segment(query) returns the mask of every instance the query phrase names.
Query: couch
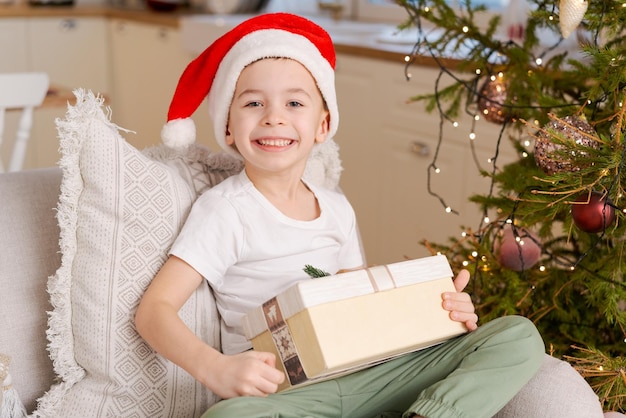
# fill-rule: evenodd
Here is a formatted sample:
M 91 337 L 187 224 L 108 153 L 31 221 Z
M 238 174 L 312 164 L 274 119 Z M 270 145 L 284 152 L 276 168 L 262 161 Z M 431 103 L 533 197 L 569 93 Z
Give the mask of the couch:
M 59 167 L 0 174 L 0 223 L 3 227 L 0 244 L 0 352 L 11 356 L 12 387 L 32 416 L 86 417 L 107 416 L 196 416 L 218 399 L 180 370 L 155 354 L 135 333 L 132 320 L 137 301 L 164 256 L 154 242 L 170 243 L 195 196 L 205 188 L 242 168 L 236 163 L 197 149 L 193 157 L 172 156 L 159 149 L 139 152 L 128 145 L 120 134 L 120 129 L 109 121 L 110 114 L 101 110 L 102 102 L 89 93 L 77 92 L 77 106 L 70 107 L 65 121 L 58 121 L 63 156 Z M 499 418 L 534 417 L 603 418 L 599 400 L 587 383 L 568 363 L 547 355 L 542 369 L 499 414 Z M 198 289 L 198 300 L 180 311 L 192 328 L 198 329 L 207 342 L 219 347 L 217 313 L 208 288 Z M 165 209 L 153 210 L 156 204 L 181 207 L 177 215 L 167 214 Z M 104 228 L 99 220 L 108 216 L 113 220 Z M 106 205 L 96 198 L 104 193 L 109 196 Z M 82 282 L 84 277 L 96 277 L 93 281 Z M 119 247 L 118 252 L 108 251 L 112 247 Z M 166 225 L 174 225 L 168 234 Z

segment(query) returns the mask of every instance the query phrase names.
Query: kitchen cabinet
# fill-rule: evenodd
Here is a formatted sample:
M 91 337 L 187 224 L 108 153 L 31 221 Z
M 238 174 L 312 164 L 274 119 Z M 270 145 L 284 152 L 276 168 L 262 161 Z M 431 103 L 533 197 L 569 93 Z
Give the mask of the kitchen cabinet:
M 439 118 L 437 113 L 427 113 L 422 103 L 406 103 L 410 96 L 432 92 L 439 69 L 415 66 L 411 68 L 412 78 L 408 82 L 404 75 L 404 63 L 364 58 L 339 54 L 336 73 L 341 125 L 336 136 L 344 166 L 341 182 L 341 187 L 351 202 L 357 215 L 368 262 L 374 264 L 389 263 L 430 254 L 420 243 L 423 239 L 441 243 L 461 233 L 461 225 L 476 228 L 482 217 L 476 206 L 466 200 L 474 193 L 486 193 L 489 189 L 489 180 L 480 176 L 476 167 L 469 142 L 470 117 L 462 118 L 458 128 L 446 125 L 436 164 L 441 174 L 432 174 L 431 189 L 443 197 L 447 204 L 460 214 L 448 213 L 438 199 L 428 193 L 427 173 L 437 147 L 439 131 Z M 479 120 L 476 129 L 476 154 L 484 169 L 489 167 L 487 159 L 495 154 L 494 146 L 501 126 Z M 505 140 L 498 161 L 500 166 L 516 157 L 511 145 Z
M 52 83 L 73 89 L 78 88 L 83 88 L 106 94 L 110 87 L 109 62 L 108 29 L 105 18 L 40 18 L 33 17 L 28 19 L 31 68 L 36 71 L 43 71 L 48 72 Z
M 29 67 L 28 62 L 28 39 L 26 19 L 22 18 L 10 18 L 8 19 L 0 19 L 0 51 L 2 51 L 2 59 L 0 59 L 0 72 L 18 72 L 27 71 Z
M 111 19 L 110 26 L 112 59 L 111 66 L 114 79 L 111 104 L 113 109 L 112 120 L 120 126 L 135 132 L 124 135 L 128 142 L 140 149 L 161 143 L 160 132 L 163 125 L 166 121 L 168 108 L 179 79 L 186 66 L 195 57 L 183 49 L 181 43 L 180 31 L 175 28 L 129 21 L 121 19 Z M 194 116 L 199 142 L 203 142 L 203 138 L 212 137 L 206 104 L 203 104 Z
M 40 71 L 48 73 L 52 84 L 71 89 L 82 87 L 106 94 L 109 90 L 110 81 L 108 62 L 108 28 L 104 17 L 67 17 L 30 17 L 28 18 L 9 18 L 0 20 L 0 47 L 3 52 L 3 58 L 0 63 L 0 71 L 12 72 L 23 71 Z M 54 123 L 55 118 L 64 116 L 66 109 L 62 107 L 44 107 L 36 110 L 24 168 L 44 167 L 56 165 L 59 159 L 56 127 Z M 4 161 L 9 159 L 12 147 L 13 137 L 5 137 L 1 150 Z M 7 132 L 13 133 L 17 122 L 17 117 L 9 112 L 7 120 Z

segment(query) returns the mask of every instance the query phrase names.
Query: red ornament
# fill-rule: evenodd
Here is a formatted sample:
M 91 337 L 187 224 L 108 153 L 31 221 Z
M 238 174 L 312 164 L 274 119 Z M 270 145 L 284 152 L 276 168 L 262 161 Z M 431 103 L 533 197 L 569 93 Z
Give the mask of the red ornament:
M 576 199 L 576 203 L 572 204 L 571 211 L 574 224 L 580 229 L 585 232 L 592 233 L 602 232 L 606 228 L 612 225 L 616 218 L 615 210 L 610 200 L 601 193 L 597 192 L 591 192 L 590 194 L 586 193 Z
M 497 242 L 497 252 L 498 260 L 502 266 L 514 271 L 518 271 L 526 270 L 533 267 L 539 261 L 541 254 L 541 248 L 538 242 L 538 237 L 526 230 L 521 228 L 515 228 L 515 233 L 511 225 L 502 229 L 499 235 L 499 239 Z

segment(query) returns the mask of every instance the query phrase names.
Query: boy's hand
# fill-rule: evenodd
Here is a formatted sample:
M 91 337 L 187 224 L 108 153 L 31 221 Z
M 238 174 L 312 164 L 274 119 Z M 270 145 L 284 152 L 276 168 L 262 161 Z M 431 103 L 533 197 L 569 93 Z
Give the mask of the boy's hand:
M 444 292 L 442 295 L 444 309 L 450 311 L 450 317 L 452 320 L 464 323 L 468 330 L 471 331 L 477 329 L 478 316 L 475 313 L 475 308 L 468 293 L 463 292 L 463 290 L 468 284 L 470 277 L 470 273 L 466 270 L 461 270 L 454 280 L 454 285 L 457 292 Z
M 221 398 L 225 399 L 242 396 L 255 396 L 264 397 L 277 391 L 279 384 L 283 382 L 285 378 L 284 374 L 275 368 L 275 356 L 271 353 L 254 351 L 250 350 L 236 355 L 221 355 L 212 369 L 210 380 L 208 387 Z

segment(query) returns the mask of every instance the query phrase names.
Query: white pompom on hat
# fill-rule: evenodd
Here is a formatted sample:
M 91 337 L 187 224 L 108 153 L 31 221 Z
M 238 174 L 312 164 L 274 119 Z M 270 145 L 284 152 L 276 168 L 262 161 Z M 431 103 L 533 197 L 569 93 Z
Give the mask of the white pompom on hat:
M 187 66 L 180 79 L 170 106 L 166 123 L 161 133 L 164 144 L 173 148 L 185 148 L 196 141 L 196 130 L 191 116 L 201 104 L 205 97 L 208 97 L 209 115 L 212 119 L 216 141 L 227 151 L 237 153 L 225 141 L 229 110 L 240 73 L 247 65 L 264 58 L 289 58 L 297 61 L 307 68 L 314 78 L 330 113 L 329 133 L 326 142 L 332 142 L 332 138 L 337 130 L 339 121 L 335 87 L 334 72 L 336 57 L 332 40 L 326 31 L 316 24 L 300 16 L 284 13 L 274 13 L 257 16 L 243 22 L 219 38 Z

